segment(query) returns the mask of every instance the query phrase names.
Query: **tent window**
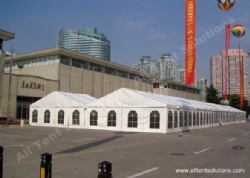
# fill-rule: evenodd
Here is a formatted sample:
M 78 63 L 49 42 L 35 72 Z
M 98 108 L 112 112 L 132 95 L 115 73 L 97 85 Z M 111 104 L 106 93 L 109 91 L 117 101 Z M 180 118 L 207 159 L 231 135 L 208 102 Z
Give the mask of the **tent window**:
M 75 125 L 79 125 L 79 120 L 80 114 L 78 110 L 76 110 L 73 112 L 72 119 L 72 124 Z
M 111 110 L 108 114 L 108 117 L 107 126 L 116 127 L 116 112 L 112 110 L 112 112 Z
M 44 123 L 50 123 L 50 111 L 48 110 L 46 110 L 44 114 Z
M 137 128 L 137 126 L 138 122 L 137 124 L 138 119 L 137 112 L 135 111 L 130 111 L 128 115 L 128 127 L 129 127 Z
M 203 125 L 203 113 L 201 111 L 200 116 L 200 125 Z
M 64 124 L 64 111 L 62 110 L 61 109 L 58 113 L 58 124 Z
M 184 112 L 180 111 L 180 120 L 179 127 L 183 127 L 183 113 Z
M 207 113 L 206 122 L 207 126 L 209 123 L 209 114 Z
M 196 126 L 196 114 L 197 113 L 193 112 L 193 126 Z
M 174 128 L 177 128 L 178 126 L 178 115 L 176 110 L 174 113 Z
M 91 110 L 90 117 L 90 125 L 93 126 L 97 126 L 98 116 L 98 115 L 97 111 L 93 110 L 92 112 Z
M 196 113 L 197 126 L 199 126 L 200 122 L 199 124 L 199 112 Z
M 160 116 L 159 112 L 154 110 L 154 112 L 153 110 L 150 114 L 150 128 L 155 129 L 159 129 L 160 127 Z
M 173 115 L 171 111 L 169 111 L 168 114 L 168 129 L 172 129 L 173 127 Z
M 184 127 L 187 127 L 188 125 L 187 111 L 184 111 Z
M 188 122 L 189 124 L 187 125 L 192 126 L 192 113 L 193 112 L 189 111 L 189 117 Z
M 32 113 L 32 121 L 33 123 L 37 123 L 38 111 L 36 110 L 35 109 Z

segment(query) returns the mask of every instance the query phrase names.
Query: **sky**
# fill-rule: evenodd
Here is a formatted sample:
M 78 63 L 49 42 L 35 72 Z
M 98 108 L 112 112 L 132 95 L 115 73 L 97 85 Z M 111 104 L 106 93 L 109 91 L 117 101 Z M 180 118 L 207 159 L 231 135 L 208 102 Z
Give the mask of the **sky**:
M 4 43 L 4 50 L 10 51 L 12 45 L 16 54 L 24 53 L 56 47 L 57 45 L 58 28 L 69 29 L 78 29 L 82 27 L 96 27 L 98 31 L 102 32 L 111 42 L 111 61 L 131 67 L 143 56 L 151 56 L 151 59 L 156 60 L 163 54 L 170 53 L 174 56 L 178 64 L 185 68 L 183 45 L 185 44 L 185 1 L 183 0 L 1 0 L 0 23 L 0 29 L 15 33 L 15 39 Z M 196 65 L 197 79 L 204 78 L 210 80 L 210 57 L 215 54 L 219 54 L 225 48 L 225 41 L 224 24 L 243 24 L 246 28 L 246 34 L 241 38 L 237 38 L 231 35 L 230 49 L 236 49 L 239 42 L 245 52 L 250 48 L 250 33 L 247 32 L 250 27 L 250 1 L 246 0 L 236 0 L 235 6 L 229 11 L 222 11 L 217 6 L 217 0 L 197 0 L 196 36 L 197 40 Z

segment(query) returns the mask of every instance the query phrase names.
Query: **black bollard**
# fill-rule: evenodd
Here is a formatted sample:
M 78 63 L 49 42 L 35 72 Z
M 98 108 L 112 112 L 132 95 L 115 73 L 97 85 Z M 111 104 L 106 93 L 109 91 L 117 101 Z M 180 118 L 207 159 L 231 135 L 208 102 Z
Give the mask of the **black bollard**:
M 112 165 L 111 163 L 107 161 L 104 161 L 98 164 L 98 178 L 112 178 Z
M 52 155 L 48 153 L 43 153 L 45 154 L 41 154 L 40 159 L 41 157 L 40 172 L 40 178 L 51 178 L 52 176 L 52 165 L 51 163 L 52 159 Z
M 0 146 L 0 178 L 3 178 L 3 148 L 4 147 Z

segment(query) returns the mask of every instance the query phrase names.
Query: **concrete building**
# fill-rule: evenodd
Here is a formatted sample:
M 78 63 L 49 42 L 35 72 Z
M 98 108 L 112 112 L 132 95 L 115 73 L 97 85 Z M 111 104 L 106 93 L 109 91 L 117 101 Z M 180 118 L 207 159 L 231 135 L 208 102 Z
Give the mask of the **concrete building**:
M 211 71 L 211 82 L 213 85 L 219 92 L 221 96 L 224 96 L 226 90 L 228 95 L 233 94 L 240 94 L 240 79 L 239 58 L 239 50 L 237 49 L 231 49 L 229 50 L 228 51 L 228 59 L 226 64 L 225 60 L 225 50 L 221 51 L 221 55 L 216 55 L 211 57 L 210 61 Z M 243 81 L 243 85 L 244 97 L 248 98 L 249 93 L 248 92 L 248 84 L 249 80 L 248 79 L 248 54 L 246 53 L 241 49 L 240 52 L 242 64 Z M 227 78 L 227 83 L 226 81 Z
M 86 27 L 81 29 L 73 30 L 69 30 L 59 29 L 58 36 L 58 47 L 62 47 L 80 52 L 81 53 L 96 57 L 102 59 L 110 61 L 110 42 L 104 34 L 100 32 L 98 32 L 96 28 L 92 27 Z
M 181 83 L 172 81 L 165 80 L 163 81 L 154 81 L 153 84 L 153 93 L 158 94 L 170 96 L 183 98 L 193 100 L 201 101 L 201 97 L 200 94 L 201 90 L 197 88 L 192 86 L 188 86 Z
M 8 87 L 10 66 L 12 67 L 11 108 L 11 117 L 16 118 L 28 118 L 29 109 L 29 105 L 53 91 L 60 91 L 74 93 L 80 93 L 87 94 L 96 98 L 99 98 L 116 90 L 123 87 L 143 91 L 152 92 L 152 75 L 112 62 L 100 59 L 63 48 L 52 48 L 50 49 L 42 50 L 13 56 L 12 66 L 11 64 L 11 58 L 7 56 L 5 64 L 3 86 L 4 91 L 0 111 L 0 117 L 6 117 Z

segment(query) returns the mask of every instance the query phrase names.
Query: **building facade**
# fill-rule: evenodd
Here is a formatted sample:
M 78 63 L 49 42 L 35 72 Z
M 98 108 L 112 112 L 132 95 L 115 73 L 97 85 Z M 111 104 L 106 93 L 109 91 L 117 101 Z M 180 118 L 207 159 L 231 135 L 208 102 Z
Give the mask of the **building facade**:
M 69 30 L 59 29 L 58 34 L 58 47 L 62 47 L 68 49 L 74 50 L 79 52 L 85 54 L 98 58 L 110 61 L 110 42 L 104 34 L 100 32 L 98 32 L 96 28 L 92 27 L 86 27 L 81 29 L 73 30 Z
M 200 94 L 201 91 L 202 90 L 192 86 L 188 86 L 178 82 L 170 81 L 164 80 L 166 81 L 154 81 L 153 84 L 153 93 L 158 94 L 170 96 L 183 98 L 193 100 L 202 101 Z
M 241 70 L 242 68 L 243 89 L 243 93 L 245 98 L 247 99 L 249 94 L 248 91 L 248 82 L 249 84 L 248 77 L 248 54 L 246 53 L 241 49 L 240 51 L 237 49 L 232 49 L 228 50 L 228 58 L 229 59 L 225 60 L 226 56 L 225 50 L 221 51 L 221 55 L 216 55 L 211 57 L 210 62 L 210 71 L 211 83 L 219 92 L 221 96 L 233 94 L 240 94 L 240 68 L 239 55 L 240 55 L 242 63 Z
M 54 91 L 60 91 L 74 93 L 80 93 L 87 94 L 96 98 L 102 97 L 120 88 L 128 88 L 143 91 L 152 92 L 152 75 L 122 65 L 83 54 L 63 48 L 52 48 L 44 50 L 18 55 L 13 56 L 13 60 L 11 64 L 10 56 L 6 58 L 4 72 L 4 84 L 3 88 L 4 92 L 0 110 L 0 117 L 6 117 L 7 99 L 9 86 L 11 86 L 11 118 L 28 118 L 28 109 L 30 104 L 39 99 Z M 10 66 L 12 66 L 12 74 L 10 75 Z M 9 81 L 9 76 L 12 80 L 11 85 L 10 85 Z

